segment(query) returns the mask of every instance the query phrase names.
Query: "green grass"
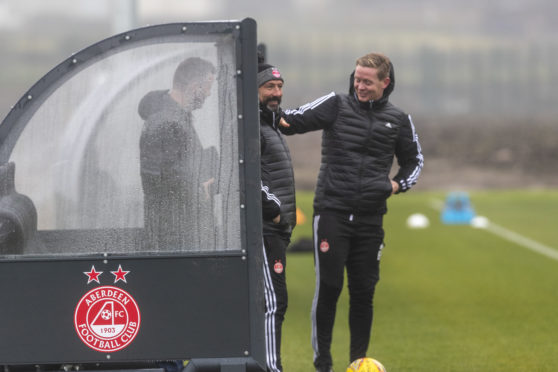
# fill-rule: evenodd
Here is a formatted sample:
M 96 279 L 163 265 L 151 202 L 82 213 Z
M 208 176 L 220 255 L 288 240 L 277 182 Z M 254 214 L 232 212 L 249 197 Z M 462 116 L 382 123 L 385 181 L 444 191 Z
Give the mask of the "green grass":
M 558 262 L 503 239 L 485 230 L 462 226 L 450 226 L 439 223 L 439 212 L 432 207 L 432 200 L 444 200 L 444 193 L 412 192 L 390 198 L 385 224 L 386 246 L 382 259 L 381 278 L 376 291 L 374 323 L 369 355 L 381 361 L 390 372 L 501 371 L 558 371 Z M 558 191 L 487 191 L 469 194 L 477 213 L 508 229 L 558 250 Z M 310 308 L 314 287 L 313 257 L 308 253 L 289 253 L 287 275 L 289 294 L 289 307 L 284 325 L 283 350 L 283 363 L 287 372 L 312 371 L 312 350 L 310 344 Z M 332 349 L 335 371 L 344 371 L 349 362 L 348 301 L 346 287 L 339 301 Z M 300 192 L 297 196 L 298 205 L 308 217 L 306 223 L 296 228 L 294 238 L 309 237 L 311 233 L 311 194 Z M 417 212 L 427 215 L 432 223 L 428 229 L 413 230 L 406 227 L 406 217 Z

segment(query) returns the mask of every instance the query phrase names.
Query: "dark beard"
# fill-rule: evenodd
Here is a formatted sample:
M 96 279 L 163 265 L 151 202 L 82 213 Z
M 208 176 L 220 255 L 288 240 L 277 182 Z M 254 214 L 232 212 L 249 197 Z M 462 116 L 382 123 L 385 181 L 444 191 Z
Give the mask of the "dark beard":
M 199 93 L 194 93 L 192 101 L 192 110 L 200 109 L 203 105 L 207 97 L 204 95 L 198 92 Z
M 270 97 L 263 102 L 265 107 L 266 107 L 271 111 L 276 111 L 279 107 L 281 103 L 281 97 Z M 272 109 L 269 105 L 270 102 L 276 103 L 276 108 Z

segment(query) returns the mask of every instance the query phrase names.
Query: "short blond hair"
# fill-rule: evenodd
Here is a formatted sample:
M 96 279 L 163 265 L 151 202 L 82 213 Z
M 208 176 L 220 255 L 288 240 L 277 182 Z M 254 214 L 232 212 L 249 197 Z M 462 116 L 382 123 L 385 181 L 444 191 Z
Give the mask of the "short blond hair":
M 391 68 L 390 67 L 391 63 L 389 58 L 381 53 L 370 53 L 361 57 L 356 60 L 356 65 L 363 67 L 376 68 L 377 70 L 378 79 L 382 80 L 389 77 Z

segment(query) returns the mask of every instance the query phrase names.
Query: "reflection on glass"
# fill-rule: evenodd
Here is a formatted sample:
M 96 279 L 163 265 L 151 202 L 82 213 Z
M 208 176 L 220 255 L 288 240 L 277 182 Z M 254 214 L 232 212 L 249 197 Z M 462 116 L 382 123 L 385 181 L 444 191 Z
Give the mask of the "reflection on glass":
M 32 103 L 30 114 L 21 116 L 23 131 L 9 135 L 0 152 L 11 154 L 1 163 L 15 163 L 14 186 L 18 193 L 29 198 L 35 211 L 36 239 L 27 240 L 22 254 L 166 252 L 240 250 L 240 190 L 238 173 L 237 88 L 234 38 L 228 35 L 205 36 L 200 40 L 193 36 L 191 42 L 160 39 L 119 50 L 114 49 L 85 62 L 71 75 L 61 77 L 41 99 Z M 186 74 L 183 88 L 175 90 L 173 80 L 178 65 L 187 61 L 200 63 L 193 75 Z
M 181 62 L 175 71 L 171 89 L 151 91 L 140 102 L 138 112 L 145 121 L 140 139 L 140 162 L 141 176 L 144 194 L 144 223 L 148 244 L 155 250 L 175 249 L 179 247 L 197 246 L 204 250 L 214 245 L 214 233 L 216 229 L 213 204 L 214 188 L 218 160 L 216 147 L 212 146 L 204 148 L 194 126 L 193 111 L 202 108 L 211 91 L 215 78 L 216 70 L 212 63 L 198 57 L 192 57 Z

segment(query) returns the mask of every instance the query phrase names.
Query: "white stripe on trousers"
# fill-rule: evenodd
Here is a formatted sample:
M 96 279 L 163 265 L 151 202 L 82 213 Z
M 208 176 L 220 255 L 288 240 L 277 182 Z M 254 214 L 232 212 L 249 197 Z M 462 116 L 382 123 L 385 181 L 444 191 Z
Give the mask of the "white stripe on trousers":
M 318 227 L 320 215 L 315 215 L 313 223 L 313 233 L 315 264 L 315 274 L 316 278 L 315 287 L 315 291 L 311 311 L 311 322 L 312 326 L 311 337 L 311 341 L 314 352 L 314 360 L 318 357 L 318 340 L 317 333 L 316 312 L 318 300 L 320 279 L 319 261 L 318 248 L 319 245 L 318 240 Z
M 275 317 L 277 310 L 277 300 L 270 272 L 265 248 L 265 244 L 262 239 L 262 244 L 264 259 L 263 267 L 264 271 L 264 291 L 266 307 L 265 316 L 265 333 L 266 355 L 266 360 L 268 371 L 276 372 L 280 371 L 277 366 L 277 351 L 276 342 L 275 321 Z

